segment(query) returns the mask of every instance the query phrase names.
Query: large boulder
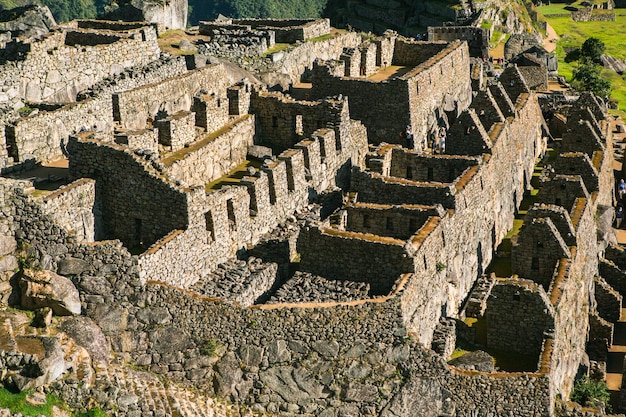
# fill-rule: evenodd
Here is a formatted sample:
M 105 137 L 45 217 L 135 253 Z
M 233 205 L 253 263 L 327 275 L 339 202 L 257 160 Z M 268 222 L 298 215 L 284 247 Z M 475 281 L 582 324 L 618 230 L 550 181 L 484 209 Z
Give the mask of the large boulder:
M 111 20 L 136 21 L 145 21 L 154 23 L 166 29 L 185 29 L 187 24 L 188 6 L 187 0 L 118 0 L 112 2 L 105 8 L 106 12 L 101 18 Z
M 36 5 L 32 4 L 7 10 L 0 11 L 0 33 L 10 33 L 12 38 L 21 37 L 35 37 L 43 35 L 49 32 L 52 27 L 56 26 L 56 22 L 49 9 L 45 6 Z
M 73 339 L 76 344 L 86 349 L 94 362 L 107 362 L 110 356 L 110 350 L 108 342 L 99 326 L 90 319 L 82 316 L 76 317 L 67 317 L 61 324 L 61 328 L 67 335 Z
M 50 307 L 56 315 L 79 315 L 81 311 L 79 292 L 70 280 L 51 271 L 37 271 L 28 269 L 24 271 L 19 279 L 19 283 L 21 298 L 21 304 L 23 308 L 33 310 L 45 307 Z

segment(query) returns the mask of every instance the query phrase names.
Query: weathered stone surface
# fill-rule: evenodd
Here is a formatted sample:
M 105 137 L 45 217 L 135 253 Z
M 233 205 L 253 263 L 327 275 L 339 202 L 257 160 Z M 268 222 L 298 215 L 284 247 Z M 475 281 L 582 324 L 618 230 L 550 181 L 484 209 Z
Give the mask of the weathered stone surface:
M 478 350 L 474 352 L 470 352 L 463 355 L 450 361 L 449 364 L 461 369 L 474 370 L 485 372 L 492 372 L 495 370 L 494 359 L 486 352 Z
M 108 12 L 102 17 L 112 20 L 123 20 L 132 22 L 137 21 L 147 21 L 161 25 L 165 28 L 170 29 L 186 29 L 188 8 L 187 1 L 181 0 L 176 0 L 164 2 L 156 2 L 145 0 L 119 0 L 107 6 Z
M 56 22 L 47 6 L 33 5 L 25 6 L 7 10 L 0 11 L 0 32 L 11 32 L 12 37 L 16 37 L 20 36 L 29 37 L 41 36 L 49 32 L 52 27 L 56 26 Z
M 243 373 L 236 357 L 232 352 L 224 356 L 216 365 L 216 391 L 218 395 L 227 396 L 233 393 L 236 386 L 241 380 Z
M 56 338 L 49 337 L 27 336 L 17 336 L 16 339 L 18 346 L 29 346 L 26 348 L 32 352 L 37 352 L 37 360 L 32 365 L 23 369 L 20 375 L 12 375 L 13 384 L 21 391 L 34 388 L 48 384 L 61 376 L 67 370 L 62 347 Z
M 88 262 L 84 260 L 71 257 L 66 257 L 58 263 L 58 267 L 57 272 L 62 275 L 76 275 L 80 274 L 89 269 L 90 266 Z
M 3 256 L 11 253 L 16 250 L 17 246 L 17 243 L 14 237 L 9 235 L 10 236 L 0 236 L 0 256 Z
M 94 361 L 102 361 L 106 362 L 109 358 L 110 354 L 109 344 L 100 327 L 90 319 L 86 317 L 71 317 L 63 320 L 61 324 L 61 329 L 66 333 L 79 345 L 87 350 Z
M 150 336 L 150 340 L 157 351 L 166 353 L 179 352 L 188 346 L 188 337 L 183 333 L 180 330 L 177 326 L 167 326 L 165 327 L 156 329 Z
M 44 271 L 24 270 L 19 282 L 21 293 L 21 304 L 24 308 L 31 309 L 35 309 L 45 307 L 50 307 L 56 315 L 78 315 L 81 311 L 81 305 L 78 291 L 70 280 L 66 278 L 49 271 Z
M 290 361 L 291 357 L 291 353 L 289 349 L 285 340 L 275 340 L 268 345 L 267 349 L 267 353 L 268 359 L 271 364 Z

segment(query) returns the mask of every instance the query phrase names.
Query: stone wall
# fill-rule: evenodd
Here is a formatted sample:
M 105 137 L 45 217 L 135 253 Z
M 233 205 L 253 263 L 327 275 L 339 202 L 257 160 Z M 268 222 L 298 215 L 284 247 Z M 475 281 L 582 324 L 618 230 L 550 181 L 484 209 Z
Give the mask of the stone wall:
M 249 26 L 254 29 L 266 29 L 274 31 L 276 42 L 285 43 L 296 43 L 296 41 L 303 41 L 330 33 L 330 19 L 304 19 L 300 20 L 296 19 L 235 19 L 232 24 Z
M 369 79 L 333 76 L 328 64 L 318 63 L 313 70 L 313 88 L 312 93 L 319 97 L 335 95 L 338 93 L 349 96 L 351 117 L 360 121 L 367 127 L 369 142 L 376 144 L 383 142 L 396 143 L 407 146 L 406 140 L 401 135 L 406 129 L 406 125 L 411 125 L 414 134 L 416 147 L 423 143 L 428 134 L 439 122 L 435 116 L 436 111 L 441 116 L 447 111 L 459 113 L 470 104 L 471 83 L 469 75 L 469 56 L 466 44 L 459 42 L 448 44 L 437 44 L 396 40 L 392 64 L 416 67 L 404 75 L 377 82 Z M 394 118 L 382 118 L 380 114 L 395 114 Z M 378 97 L 373 102 L 370 97 Z
M 622 304 L 623 297 L 614 289 L 601 277 L 594 277 L 594 293 L 597 304 L 598 315 L 608 322 L 614 323 L 620 320 Z
M 217 99 L 223 99 L 225 107 L 227 103 L 227 95 L 226 90 L 229 80 L 222 64 L 215 64 L 187 72 L 179 77 L 167 79 L 160 82 L 113 94 L 113 110 L 114 120 L 120 122 L 120 127 L 127 129 L 140 129 L 145 127 L 148 119 L 155 119 L 160 112 L 170 115 L 182 110 L 190 111 L 194 95 L 201 91 L 215 93 Z
M 68 146 L 70 157 L 69 169 L 71 178 L 92 178 L 96 180 L 96 202 L 99 206 L 102 214 L 100 218 L 96 217 L 96 230 L 102 230 L 94 236 L 98 240 L 113 238 L 121 239 L 128 248 L 147 247 L 173 230 L 185 228 L 188 220 L 187 208 L 189 204 L 186 191 L 170 182 L 151 166 L 126 148 L 116 144 L 92 139 L 90 133 L 85 133 L 78 137 L 71 137 Z
M 519 353 L 525 355 L 537 355 L 537 359 L 543 347 L 544 332 L 554 329 L 555 324 L 554 309 L 544 289 L 531 281 L 522 279 L 511 279 L 496 282 L 488 299 L 485 313 L 487 329 L 487 347 L 502 351 Z
M 404 249 L 404 242 L 398 239 L 388 238 L 353 232 L 346 232 L 313 225 L 308 225 L 301 230 L 298 240 L 298 251 L 301 255 L 300 270 L 309 272 L 333 279 L 342 280 L 363 281 L 369 283 L 372 293 L 378 295 L 387 295 L 399 276 L 406 273 L 411 273 L 414 269 L 413 262 Z M 354 253 L 368 253 L 372 255 L 365 258 L 355 257 Z
M 34 159 L 39 162 L 44 162 L 64 157 L 63 150 L 68 141 L 69 136 L 85 129 L 96 129 L 106 132 L 111 131 L 113 127 L 111 93 L 137 87 L 142 84 L 159 82 L 164 79 L 180 75 L 186 71 L 184 59 L 161 59 L 150 63 L 145 66 L 128 68 L 120 74 L 104 80 L 94 85 L 86 92 L 81 93 L 79 103 L 66 105 L 54 111 L 42 111 L 24 118 L 19 119 L 7 127 L 6 139 L 11 145 L 11 153 L 17 157 L 16 162 Z M 43 138 L 41 132 L 46 132 Z
M 456 40 L 465 40 L 468 44 L 470 55 L 474 57 L 480 57 L 485 56 L 489 48 L 490 30 L 485 28 L 479 28 L 471 26 L 454 26 L 428 27 L 428 41 L 441 41 L 450 42 Z
M 373 204 L 356 203 L 346 207 L 345 230 L 349 231 L 372 234 L 380 236 L 386 236 L 406 240 L 421 228 L 431 216 L 437 216 L 442 217 L 444 213 L 441 207 L 437 206 L 418 206 L 412 205 L 393 206 Z
M 166 154 L 161 159 L 165 167 L 165 172 L 189 185 L 204 185 L 228 173 L 246 160 L 248 147 L 253 145 L 255 130 L 255 117 L 251 115 L 245 115 L 232 122 L 219 132 L 198 137 L 195 142 L 177 152 Z
M 110 100 L 94 98 L 68 105 L 54 111 L 40 113 L 20 119 L 13 124 L 6 126 L 6 133 L 7 141 L 10 145 L 10 154 L 16 162 L 22 162 L 33 159 L 39 162 L 44 162 L 64 157 L 69 136 L 76 133 L 82 129 L 95 129 L 106 132 L 111 132 L 113 128 L 112 109 Z
M 335 129 L 338 141 L 336 145 L 340 150 L 342 137 L 340 127 L 341 123 L 347 123 L 350 116 L 347 97 L 341 100 L 333 99 L 326 99 L 318 101 L 299 101 L 279 93 L 259 91 L 253 94 L 251 100 L 250 111 L 255 114 L 258 127 L 257 132 L 257 143 L 272 148 L 276 153 L 291 148 L 302 139 L 309 136 L 315 131 L 322 128 L 328 128 Z
M 447 183 L 453 182 L 470 167 L 480 164 L 480 159 L 474 157 L 439 155 L 427 155 L 415 153 L 404 152 L 399 149 L 393 149 L 389 171 L 389 175 L 393 177 L 412 179 L 416 181 L 429 181 Z
M 384 204 L 440 204 L 445 208 L 454 208 L 454 212 L 436 221 L 432 219 L 410 240 L 416 251 L 413 256 L 416 266 L 415 277 L 406 284 L 407 300 L 404 315 L 408 328 L 416 334 L 421 343 L 429 346 L 437 317 L 443 315 L 455 315 L 471 289 L 476 278 L 484 272 L 493 255 L 492 249 L 498 245 L 511 226 L 515 212 L 529 183 L 536 158 L 544 152 L 546 144 L 541 135 L 539 121 L 541 116 L 540 109 L 534 97 L 525 96 L 518 104 L 515 118 L 510 118 L 491 134 L 491 156 L 482 156 L 482 161 L 477 165 L 470 167 L 450 184 L 411 181 L 356 169 L 352 173 L 351 190 L 355 192 L 357 201 Z M 395 148 L 383 146 L 375 156 L 380 162 L 380 171 L 384 171 L 383 166 L 390 164 L 392 152 L 401 152 Z M 520 145 L 518 156 L 511 153 L 510 148 Z M 499 90 L 507 97 L 505 90 Z M 370 167 L 374 159 L 369 159 Z
M 95 205 L 95 181 L 84 178 L 76 181 L 50 194 L 45 195 L 41 200 L 41 211 L 49 216 L 54 217 L 56 222 L 67 230 L 69 234 L 74 235 L 77 242 L 93 242 L 95 237 L 95 223 L 94 219 L 95 213 L 98 209 Z
M 552 222 L 550 218 L 533 218 L 524 223 L 524 230 L 520 231 L 518 242 L 514 243 L 511 253 L 512 272 L 537 283 L 543 286 L 545 291 L 549 291 L 550 285 L 553 279 L 556 268 L 561 258 L 570 257 L 570 251 Z
M 122 72 L 125 68 L 140 65 L 144 65 L 159 58 L 160 51 L 157 43 L 155 27 L 146 26 L 115 35 L 123 38 L 116 42 L 93 45 L 83 45 L 81 34 L 73 35 L 75 47 L 66 43 L 66 32 L 62 31 L 48 34 L 42 39 L 25 45 L 27 52 L 16 60 L 8 63 L 0 69 L 0 77 L 3 81 L 3 91 L 17 90 L 17 94 L 7 93 L 5 97 L 0 97 L 0 101 L 10 103 L 18 99 L 27 102 L 67 103 L 75 101 L 78 92 L 109 76 Z

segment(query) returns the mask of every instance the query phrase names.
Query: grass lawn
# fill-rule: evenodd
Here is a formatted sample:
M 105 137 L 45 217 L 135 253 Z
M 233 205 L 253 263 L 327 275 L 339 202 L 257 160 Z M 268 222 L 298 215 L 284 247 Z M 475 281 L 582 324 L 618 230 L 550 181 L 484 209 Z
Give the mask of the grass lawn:
M 626 9 L 616 9 L 616 22 L 575 22 L 569 17 L 550 17 L 551 14 L 568 14 L 569 12 L 565 10 L 566 4 L 550 4 L 536 9 L 554 29 L 560 38 L 557 44 L 556 54 L 559 61 L 559 74 L 571 80 L 572 74 L 575 64 L 564 63 L 564 58 L 568 50 L 580 47 L 585 40 L 590 37 L 595 37 L 604 42 L 607 54 L 620 59 L 626 59 L 626 51 L 624 37 L 626 30 Z M 620 110 L 626 110 L 626 79 L 612 71 L 602 70 L 602 76 L 612 82 L 612 98 L 618 101 Z

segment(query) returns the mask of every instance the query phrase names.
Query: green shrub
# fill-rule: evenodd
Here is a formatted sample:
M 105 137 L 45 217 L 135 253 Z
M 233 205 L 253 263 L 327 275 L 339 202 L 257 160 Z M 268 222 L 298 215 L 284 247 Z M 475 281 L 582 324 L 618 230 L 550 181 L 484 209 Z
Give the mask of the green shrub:
M 609 403 L 610 397 L 605 381 L 598 381 L 590 379 L 588 376 L 585 376 L 577 381 L 571 394 L 571 400 L 576 402 L 584 406 L 588 403 L 590 403 L 595 406 L 604 406 L 606 410 L 610 411 L 611 407 Z

